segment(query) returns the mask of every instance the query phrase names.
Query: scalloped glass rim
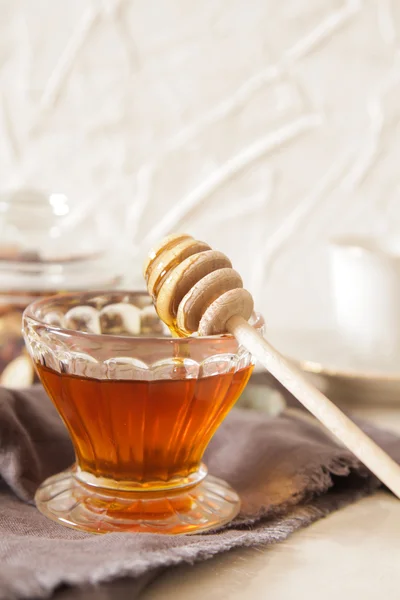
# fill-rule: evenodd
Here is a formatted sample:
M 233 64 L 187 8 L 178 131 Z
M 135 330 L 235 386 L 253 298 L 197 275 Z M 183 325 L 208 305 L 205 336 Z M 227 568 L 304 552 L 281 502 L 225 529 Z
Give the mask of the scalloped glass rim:
M 59 333 L 67 335 L 72 335 L 86 339 L 98 340 L 104 338 L 110 341 L 126 340 L 129 339 L 126 335 L 108 334 L 98 334 L 50 325 L 42 319 L 37 317 L 36 312 L 50 303 L 55 303 L 53 308 L 64 301 L 80 299 L 84 302 L 102 295 L 111 298 L 115 295 L 120 296 L 124 295 L 133 297 L 147 297 L 151 299 L 146 290 L 131 290 L 117 289 L 115 290 L 94 290 L 90 292 L 73 292 L 58 294 L 42 298 L 31 303 L 25 310 L 23 314 L 23 319 L 28 318 L 35 322 L 35 324 L 45 327 L 47 331 Z M 176 337 L 158 336 L 145 337 L 140 335 L 129 336 L 139 343 L 148 341 L 149 339 L 162 341 L 173 344 L 202 343 L 212 340 L 222 342 L 234 339 L 232 335 L 227 333 L 208 336 L 191 336 L 180 338 Z M 257 330 L 262 331 L 265 324 L 263 316 L 259 312 L 254 312 L 249 322 Z

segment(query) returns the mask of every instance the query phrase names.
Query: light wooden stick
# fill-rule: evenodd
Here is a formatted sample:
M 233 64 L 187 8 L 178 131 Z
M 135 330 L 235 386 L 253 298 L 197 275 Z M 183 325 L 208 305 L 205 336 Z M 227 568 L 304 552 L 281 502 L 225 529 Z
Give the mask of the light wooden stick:
M 334 404 L 308 381 L 305 376 L 253 329 L 246 320 L 239 316 L 232 316 L 227 323 L 227 328 L 244 347 L 248 349 L 269 372 L 331 432 L 400 499 L 400 466 L 358 427 Z
M 311 384 L 301 372 L 293 366 L 247 322 L 253 311 L 253 300 L 251 294 L 243 288 L 240 275 L 234 271 L 228 258 L 219 252 L 185 234 L 175 234 L 165 239 L 149 253 L 144 269 L 148 290 L 154 299 L 158 314 L 174 331 L 187 336 L 197 330 L 200 336 L 231 332 L 241 344 L 250 351 L 269 372 L 287 389 L 400 499 L 400 466 L 393 460 L 324 395 Z

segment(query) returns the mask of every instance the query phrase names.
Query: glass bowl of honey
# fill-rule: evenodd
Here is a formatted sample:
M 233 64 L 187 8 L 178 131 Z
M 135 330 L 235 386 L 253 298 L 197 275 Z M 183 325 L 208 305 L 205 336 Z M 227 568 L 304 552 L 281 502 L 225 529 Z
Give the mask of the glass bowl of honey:
M 202 459 L 209 442 L 247 384 L 253 368 L 253 357 L 230 335 L 175 338 L 158 318 L 149 296 L 144 292 L 106 291 L 100 292 L 63 294 L 35 301 L 24 312 L 23 323 L 24 338 L 40 379 L 66 426 L 74 447 L 77 462 L 67 470 L 51 477 L 38 488 L 35 499 L 38 509 L 46 516 L 67 526 L 93 533 L 122 532 L 147 532 L 172 534 L 191 533 L 215 529 L 231 521 L 240 509 L 240 498 L 226 482 L 208 474 Z M 264 323 L 261 316 L 254 314 L 252 324 L 261 331 Z

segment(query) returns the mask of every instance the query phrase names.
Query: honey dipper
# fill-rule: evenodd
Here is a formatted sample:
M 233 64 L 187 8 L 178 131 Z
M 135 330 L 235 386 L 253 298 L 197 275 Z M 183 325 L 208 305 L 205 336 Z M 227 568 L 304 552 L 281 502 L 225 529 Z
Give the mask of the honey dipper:
M 149 292 L 152 297 L 159 316 L 175 334 L 182 336 L 189 335 L 197 331 L 199 335 L 230 333 L 295 397 L 400 499 L 400 466 L 347 417 L 342 411 L 308 381 L 305 376 L 286 359 L 247 322 L 253 311 L 253 300 L 251 294 L 243 288 L 241 277 L 232 267 L 230 260 L 222 253 L 211 249 L 206 243 L 198 241 L 185 234 L 175 234 L 167 237 L 150 252 L 144 266 L 144 274 Z

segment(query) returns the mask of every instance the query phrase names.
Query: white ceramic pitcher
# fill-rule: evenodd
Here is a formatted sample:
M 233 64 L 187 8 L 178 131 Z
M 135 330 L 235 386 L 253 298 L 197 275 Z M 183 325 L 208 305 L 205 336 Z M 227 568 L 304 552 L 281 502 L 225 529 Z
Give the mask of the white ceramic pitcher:
M 381 238 L 352 236 L 346 236 L 332 240 L 330 251 L 332 284 L 335 310 L 338 326 L 341 334 L 351 348 L 359 353 L 366 354 L 377 353 L 388 356 L 400 352 L 400 237 Z

